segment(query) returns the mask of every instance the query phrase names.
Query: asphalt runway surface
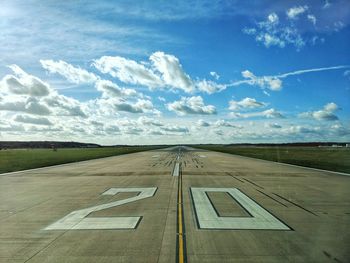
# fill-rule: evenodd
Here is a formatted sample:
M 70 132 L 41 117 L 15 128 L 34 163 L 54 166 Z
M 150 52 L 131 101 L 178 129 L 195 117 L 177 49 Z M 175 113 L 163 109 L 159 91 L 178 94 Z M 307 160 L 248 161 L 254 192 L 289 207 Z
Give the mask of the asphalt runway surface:
M 350 262 L 350 177 L 238 156 L 184 147 L 174 147 L 167 149 L 143 152 L 27 171 L 0 175 L 0 262 L 98 262 L 294 262 Z

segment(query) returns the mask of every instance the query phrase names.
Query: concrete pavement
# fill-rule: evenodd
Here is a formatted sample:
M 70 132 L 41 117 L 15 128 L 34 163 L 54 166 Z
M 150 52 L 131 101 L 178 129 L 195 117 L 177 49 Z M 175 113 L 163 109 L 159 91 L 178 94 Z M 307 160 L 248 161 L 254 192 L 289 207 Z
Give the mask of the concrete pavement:
M 48 168 L 0 176 L 0 262 L 177 262 L 295 262 L 349 262 L 350 254 L 350 178 L 345 176 L 220 153 L 181 147 L 131 154 Z M 70 226 L 51 227 L 58 222 L 68 222 Z M 199 198 L 194 197 L 195 189 L 202 189 Z

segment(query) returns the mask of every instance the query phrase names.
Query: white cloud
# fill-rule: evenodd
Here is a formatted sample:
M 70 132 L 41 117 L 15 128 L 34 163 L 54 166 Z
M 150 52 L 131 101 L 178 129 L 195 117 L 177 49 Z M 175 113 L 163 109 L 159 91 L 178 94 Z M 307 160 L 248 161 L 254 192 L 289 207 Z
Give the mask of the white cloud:
M 171 103 L 168 103 L 167 106 L 168 110 L 176 112 L 178 115 L 195 114 L 207 115 L 216 114 L 216 108 L 212 105 L 204 105 L 204 103 L 202 97 L 198 96 L 194 96 L 192 97 L 182 97 L 179 101 L 175 101 Z
M 226 88 L 226 85 L 217 83 L 213 81 L 202 79 L 192 80 L 190 76 L 184 71 L 178 58 L 173 55 L 158 51 L 152 54 L 149 58 L 149 62 L 138 62 L 117 56 L 116 57 L 104 56 L 94 61 L 93 65 L 100 71 L 117 78 L 121 81 L 128 84 L 137 84 L 145 86 L 151 89 L 160 88 L 169 88 L 172 90 L 181 90 L 187 93 L 192 93 L 196 91 L 205 92 L 209 94 L 220 91 Z M 218 79 L 219 76 L 215 72 L 211 72 L 211 75 Z
M 146 66 L 135 61 L 118 56 L 113 57 L 109 56 L 104 56 L 99 59 L 95 60 L 93 64 L 98 70 L 105 74 L 109 74 L 114 77 L 118 78 L 122 82 L 130 84 L 137 84 L 146 86 L 152 88 L 160 87 L 164 85 L 163 81 L 160 78 L 152 69 L 146 67 Z
M 294 126 L 292 126 L 286 131 L 293 134 L 305 134 L 312 133 L 310 134 L 316 133 L 320 133 L 321 131 L 320 127 L 306 127 L 298 125 Z
M 175 56 L 167 54 L 158 51 L 152 54 L 149 59 L 152 63 L 152 65 L 157 71 L 161 73 L 161 77 L 165 85 L 182 90 L 189 93 L 194 91 L 194 86 L 192 81 L 190 77 L 183 71 L 182 66 L 179 61 Z
M 39 97 L 43 96 L 47 96 L 52 91 L 47 83 L 44 82 L 38 78 L 27 73 L 22 70 L 18 65 L 12 65 L 8 67 L 11 68 L 15 75 L 15 76 L 11 75 L 7 75 L 1 80 L 0 85 L 0 89 L 5 89 L 9 92 L 13 94 L 22 95 L 27 95 Z
M 217 72 L 213 71 L 212 72 L 211 70 L 210 75 L 217 80 L 221 77 L 220 76 Z
M 2 100 L 0 100 L 0 110 L 3 111 L 23 112 L 36 115 L 54 115 L 58 116 L 62 115 L 67 116 L 75 116 L 86 117 L 86 116 L 82 109 L 81 103 L 75 99 L 58 94 L 58 92 L 51 88 L 50 85 L 44 82 L 40 79 L 27 73 L 16 65 L 11 65 L 10 67 L 17 76 L 7 75 L 1 80 L 0 88 L 4 87 Z
M 306 112 L 299 114 L 299 117 L 306 118 L 312 118 L 317 120 L 321 120 L 332 121 L 338 120 L 338 118 L 334 113 L 338 108 L 338 106 L 334 103 L 333 102 L 326 104 L 323 108 L 323 109 L 316 111 Z
M 289 9 L 286 13 L 288 18 L 291 19 L 297 19 L 299 15 L 300 15 L 307 11 L 308 10 L 308 6 L 306 5 L 302 6 L 296 6 Z
M 210 125 L 211 124 L 201 119 L 199 119 L 196 124 L 197 126 L 202 127 L 209 127 Z
M 262 112 L 262 116 L 269 118 L 284 118 L 284 116 L 279 112 L 272 108 L 267 110 L 266 110 Z
M 158 96 L 158 100 L 162 102 L 166 102 L 166 99 L 164 97 L 160 96 Z
M 277 23 L 279 22 L 279 18 L 277 14 L 276 13 L 272 13 L 268 15 L 268 21 L 271 23 Z
M 104 98 L 105 97 L 131 97 L 139 95 L 136 91 L 137 90 L 131 89 L 121 88 L 116 84 L 108 80 L 98 80 L 95 85 L 98 91 L 102 92 Z
M 25 132 L 25 127 L 21 124 L 17 124 L 12 122 L 8 122 L 5 124 L 1 124 L 0 122 L 0 131 L 3 132 Z M 1 133 L 0 136 L 1 138 Z
M 325 9 L 329 8 L 331 6 L 331 2 L 330 4 L 329 0 L 325 0 L 325 2 L 322 8 Z
M 241 113 L 231 112 L 230 115 L 231 117 L 236 118 L 246 118 L 257 117 L 276 118 L 284 118 L 283 114 L 272 108 L 264 111 L 259 112 Z
M 188 128 L 183 126 L 174 125 L 172 126 L 168 126 L 162 127 L 162 130 L 169 132 L 183 133 L 187 133 L 189 132 Z
M 346 70 L 343 74 L 344 76 L 349 78 L 350 80 L 350 70 Z
M 16 115 L 16 118 L 15 116 L 14 121 L 19 122 L 32 124 L 39 125 L 44 125 L 48 126 L 49 125 L 53 125 L 53 124 L 48 118 L 42 117 L 33 117 L 26 115 Z
M 137 100 L 133 100 L 131 101 L 120 98 L 99 98 L 88 102 L 87 109 L 92 108 L 94 110 L 89 113 L 92 115 L 100 116 L 100 118 L 106 118 L 108 115 L 111 119 L 120 114 L 117 113 L 123 112 L 135 114 L 146 113 L 158 115 L 162 114 L 158 110 L 154 108 L 153 104 L 150 100 L 146 99 L 142 99 L 138 98 Z M 130 124 L 130 121 L 127 122 L 120 125 Z M 133 125 L 138 125 L 140 124 L 135 122 Z
M 123 127 L 122 130 L 123 133 L 126 134 L 134 135 L 138 135 L 143 132 L 145 131 L 141 128 L 135 127 Z
M 124 100 L 114 100 L 113 103 L 114 108 L 118 111 L 122 111 L 132 113 L 139 113 L 152 112 L 154 108 L 152 102 L 148 100 L 138 99 L 136 103 L 132 103 Z
M 339 31 L 345 27 L 346 25 L 341 21 L 337 21 L 333 23 L 333 25 L 334 31 L 338 32 Z
M 252 109 L 266 106 L 266 103 L 260 102 L 257 101 L 253 98 L 246 97 L 240 101 L 237 101 L 233 100 L 229 101 L 229 110 L 233 110 L 234 111 L 247 108 Z
M 267 128 L 279 129 L 283 127 L 279 124 L 277 123 L 265 123 L 264 127 L 265 126 Z
M 335 124 L 330 127 L 330 130 L 338 136 L 343 136 L 350 135 L 350 129 L 349 127 L 345 127 L 341 124 Z
M 267 88 L 271 90 L 276 91 L 280 90 L 282 87 L 282 82 L 279 77 L 280 76 L 266 76 L 258 77 L 254 75 L 251 71 L 247 70 L 246 70 L 242 72 L 242 76 L 247 80 L 238 81 L 230 85 L 233 86 L 244 84 L 253 85 L 258 86 L 264 89 Z
M 219 84 L 213 81 L 207 80 L 203 79 L 205 80 L 200 80 L 196 82 L 196 87 L 197 87 L 199 91 L 205 92 L 209 94 L 210 94 L 222 91 L 222 90 L 226 89 L 227 86 L 223 84 Z
M 0 111 L 6 111 L 23 112 L 36 115 L 49 115 L 53 112 L 48 108 L 48 106 L 42 103 L 37 99 L 32 97 L 26 98 L 18 98 L 14 99 L 8 96 L 2 101 L 0 101 Z
M 305 44 L 305 42 L 295 25 L 291 23 L 288 25 L 280 24 L 278 16 L 274 13 L 270 13 L 265 21 L 261 21 L 256 23 L 256 27 L 252 28 L 244 28 L 243 31 L 246 34 L 250 35 L 255 36 L 255 41 L 263 43 L 266 47 L 277 46 L 283 49 L 287 44 L 294 45 L 297 49 L 297 50 L 301 49 Z
M 85 118 L 87 116 L 82 107 L 82 105 L 78 100 L 62 95 L 56 93 L 47 97 L 43 98 L 43 100 L 48 106 L 54 110 L 55 110 L 55 115 L 64 116 L 77 116 Z
M 314 25 L 316 25 L 317 20 L 315 16 L 316 15 L 308 14 L 307 17 L 310 22 Z
M 241 126 L 233 124 L 234 123 L 224 120 L 217 120 L 214 124 L 214 126 L 219 127 L 225 127 L 238 128 L 242 128 Z
M 95 82 L 99 79 L 96 75 L 78 67 L 76 67 L 66 62 L 61 60 L 57 61 L 49 60 L 40 60 L 40 62 L 44 69 L 45 69 L 51 73 L 56 73 L 63 76 L 64 77 L 69 81 L 76 84 L 87 83 L 93 83 Z
M 138 118 L 138 122 L 143 125 L 148 125 L 160 127 L 165 125 L 159 121 L 152 118 L 146 117 L 147 116 L 142 116 Z
M 268 76 L 257 76 L 249 70 L 242 71 L 242 76 L 246 79 L 233 82 L 224 86 L 228 87 L 237 86 L 244 84 L 252 85 L 254 86 L 258 86 L 263 89 L 269 89 L 275 91 L 281 90 L 283 86 L 282 79 L 286 78 L 290 76 L 294 76 L 308 73 L 325 71 L 342 69 L 350 67 L 347 65 L 341 65 L 337 66 L 319 68 L 315 68 L 302 70 L 298 70 L 281 74 Z

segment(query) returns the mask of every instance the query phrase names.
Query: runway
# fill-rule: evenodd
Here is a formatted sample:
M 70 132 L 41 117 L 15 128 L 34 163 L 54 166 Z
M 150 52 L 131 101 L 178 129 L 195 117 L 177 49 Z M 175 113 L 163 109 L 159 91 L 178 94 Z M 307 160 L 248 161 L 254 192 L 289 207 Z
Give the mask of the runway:
M 350 262 L 350 177 L 255 159 L 179 146 L 165 149 L 136 153 L 29 171 L 0 175 L 0 262 L 99 262 L 258 262 Z

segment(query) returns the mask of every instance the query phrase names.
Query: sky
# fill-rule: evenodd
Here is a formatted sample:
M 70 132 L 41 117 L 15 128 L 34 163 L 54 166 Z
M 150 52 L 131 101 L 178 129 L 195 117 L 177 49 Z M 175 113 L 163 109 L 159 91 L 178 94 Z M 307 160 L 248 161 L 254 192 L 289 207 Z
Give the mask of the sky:
M 124 144 L 248 143 L 274 143 L 320 141 L 350 142 L 350 4 L 349 0 L 289 1 L 232 1 L 216 0 L 194 1 L 190 0 L 170 1 L 15 1 L 0 0 L 0 140 L 49 140 L 91 142 L 105 145 Z

